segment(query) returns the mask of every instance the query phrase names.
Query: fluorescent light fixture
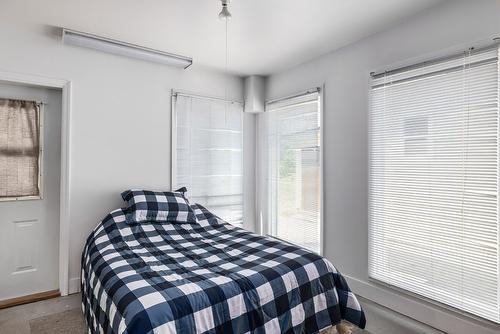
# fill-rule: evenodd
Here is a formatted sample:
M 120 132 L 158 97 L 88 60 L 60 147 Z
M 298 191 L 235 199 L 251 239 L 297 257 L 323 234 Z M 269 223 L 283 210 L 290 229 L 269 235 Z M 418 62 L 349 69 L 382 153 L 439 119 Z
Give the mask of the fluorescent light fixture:
M 171 66 L 186 68 L 192 64 L 192 58 L 169 53 L 136 45 L 107 38 L 63 28 L 62 38 L 63 44 L 73 45 L 93 49 L 112 54 L 124 56 Z

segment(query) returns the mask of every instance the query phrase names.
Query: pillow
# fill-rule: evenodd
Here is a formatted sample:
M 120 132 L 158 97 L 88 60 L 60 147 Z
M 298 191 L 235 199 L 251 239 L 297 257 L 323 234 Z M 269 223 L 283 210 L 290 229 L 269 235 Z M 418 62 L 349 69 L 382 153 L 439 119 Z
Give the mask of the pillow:
M 181 192 L 165 192 L 141 190 L 126 190 L 121 195 L 124 201 L 128 202 L 126 221 L 138 223 L 147 221 L 181 223 L 196 223 L 196 218 L 194 213 L 187 200 Z

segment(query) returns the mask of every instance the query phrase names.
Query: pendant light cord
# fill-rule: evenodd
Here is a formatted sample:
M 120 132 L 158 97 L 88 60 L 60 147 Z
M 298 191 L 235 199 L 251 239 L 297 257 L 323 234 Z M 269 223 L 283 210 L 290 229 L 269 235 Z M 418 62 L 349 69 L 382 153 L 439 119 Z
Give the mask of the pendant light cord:
M 228 18 L 226 18 L 225 21 L 225 73 L 227 77 L 224 81 L 225 83 L 224 88 L 225 92 L 224 93 L 226 102 L 225 111 L 225 120 L 226 124 L 227 124 L 228 100 L 228 82 L 229 78 L 228 67 Z

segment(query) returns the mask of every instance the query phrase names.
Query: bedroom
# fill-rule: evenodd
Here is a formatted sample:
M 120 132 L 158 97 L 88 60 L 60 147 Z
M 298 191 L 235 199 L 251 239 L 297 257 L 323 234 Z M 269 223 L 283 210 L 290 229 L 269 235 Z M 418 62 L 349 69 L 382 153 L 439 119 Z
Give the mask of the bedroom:
M 500 2 L 496 0 L 347 1 L 327 0 L 170 0 L 126 1 L 0 0 L 0 303 L 0 333 L 148 333 L 147 322 L 153 322 L 151 333 L 337 332 L 370 333 L 498 333 L 500 329 L 500 242 L 498 216 L 498 46 L 500 34 Z M 148 264 L 148 278 L 121 277 L 122 270 L 140 273 L 130 255 Z M 130 295 L 110 286 L 131 281 Z M 102 232 L 108 236 L 119 233 L 121 242 L 112 238 L 100 247 Z M 180 292 L 187 297 L 176 312 L 173 301 Z M 233 301 L 221 310 L 216 307 L 218 297 Z M 301 279 L 309 288 L 287 290 Z M 169 192 L 174 194 L 143 195 L 139 190 Z M 178 284 L 184 280 L 195 282 L 184 291 Z M 203 291 L 211 285 L 219 292 L 210 295 Z M 152 312 L 138 315 L 139 304 Z M 102 261 L 98 270 L 91 260 Z

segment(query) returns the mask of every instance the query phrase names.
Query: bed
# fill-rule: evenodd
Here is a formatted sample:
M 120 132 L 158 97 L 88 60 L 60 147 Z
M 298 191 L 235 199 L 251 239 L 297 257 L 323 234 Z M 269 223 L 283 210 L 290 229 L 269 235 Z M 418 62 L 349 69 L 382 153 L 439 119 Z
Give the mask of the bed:
M 144 334 L 161 333 L 317 333 L 336 325 L 345 320 L 361 328 L 365 326 L 365 316 L 355 296 L 350 290 L 344 278 L 328 260 L 303 248 L 270 237 L 258 235 L 228 224 L 199 204 L 189 205 L 196 218 L 196 223 L 157 222 L 153 221 L 138 223 L 127 222 L 127 216 L 133 208 L 128 207 L 111 212 L 92 232 L 86 242 L 82 256 L 81 286 L 83 311 L 90 333 Z

